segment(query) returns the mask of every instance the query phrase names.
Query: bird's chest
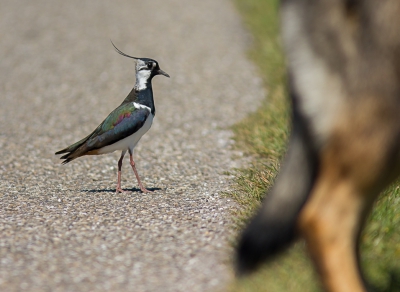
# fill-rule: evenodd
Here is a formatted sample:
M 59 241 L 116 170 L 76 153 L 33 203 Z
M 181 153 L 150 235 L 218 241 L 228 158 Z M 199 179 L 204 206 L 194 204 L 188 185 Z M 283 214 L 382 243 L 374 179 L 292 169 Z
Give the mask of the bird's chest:
M 150 114 L 146 120 L 144 124 L 137 132 L 130 136 L 132 138 L 131 142 L 132 141 L 135 147 L 136 143 L 140 140 L 135 141 L 137 140 L 133 137 L 136 133 L 138 135 L 135 137 L 140 137 L 137 139 L 139 139 L 151 128 L 153 121 L 154 117 L 153 114 L 150 113 Z M 131 143 L 130 145 L 132 145 Z
M 144 134 L 150 129 L 153 122 L 153 120 L 154 116 L 150 113 L 144 124 L 138 131 L 122 140 L 122 149 L 120 150 L 128 149 L 128 148 L 132 150 L 136 145 Z

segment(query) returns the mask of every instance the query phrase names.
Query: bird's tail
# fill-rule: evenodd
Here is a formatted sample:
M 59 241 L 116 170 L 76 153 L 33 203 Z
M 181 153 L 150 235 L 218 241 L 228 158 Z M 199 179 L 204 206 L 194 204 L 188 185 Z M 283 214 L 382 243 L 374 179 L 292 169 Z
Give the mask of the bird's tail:
M 278 176 L 275 184 L 267 195 L 263 203 L 262 207 L 243 232 L 238 244 L 236 262 L 237 271 L 239 275 L 247 274 L 256 268 L 264 261 L 270 258 L 274 255 L 282 251 L 292 243 L 296 237 L 296 221 L 300 211 L 307 199 L 315 178 L 317 161 L 317 156 L 310 142 L 307 128 L 294 109 L 293 120 L 293 128 L 289 143 L 289 148 L 280 173 Z
M 59 158 L 65 160 L 61 163 L 64 164 L 68 163 L 71 161 L 81 156 L 82 156 L 82 147 L 80 146 L 83 146 L 89 137 L 89 136 L 61 150 L 56 152 L 55 155 L 57 155 L 67 153 Z

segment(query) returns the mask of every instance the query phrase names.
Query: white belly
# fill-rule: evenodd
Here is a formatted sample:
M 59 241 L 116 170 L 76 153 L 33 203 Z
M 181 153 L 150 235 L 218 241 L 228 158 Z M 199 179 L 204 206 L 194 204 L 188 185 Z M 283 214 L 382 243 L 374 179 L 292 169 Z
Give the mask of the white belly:
M 99 150 L 98 154 L 104 154 L 113 152 L 117 150 L 121 150 L 121 151 L 130 149 L 132 151 L 141 138 L 151 127 L 153 120 L 154 116 L 150 113 L 144 124 L 138 131 L 131 135 L 115 143 L 102 148 Z

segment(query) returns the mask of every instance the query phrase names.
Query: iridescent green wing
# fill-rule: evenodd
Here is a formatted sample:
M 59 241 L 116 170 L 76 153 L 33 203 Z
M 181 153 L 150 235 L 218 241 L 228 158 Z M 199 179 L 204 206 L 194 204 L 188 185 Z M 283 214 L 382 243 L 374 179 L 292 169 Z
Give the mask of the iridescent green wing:
M 131 135 L 138 131 L 144 124 L 150 113 L 149 109 L 145 107 L 141 107 L 137 108 L 132 102 L 121 105 L 112 112 L 108 116 L 87 139 L 87 146 L 91 149 L 98 149 L 108 145 L 110 145 Z

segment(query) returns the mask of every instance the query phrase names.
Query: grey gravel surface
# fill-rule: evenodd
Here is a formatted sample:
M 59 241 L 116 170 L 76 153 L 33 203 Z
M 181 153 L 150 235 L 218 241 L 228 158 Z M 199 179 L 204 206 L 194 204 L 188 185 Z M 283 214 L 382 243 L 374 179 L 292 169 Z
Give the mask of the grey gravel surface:
M 220 193 L 229 189 L 232 178 L 224 172 L 245 162 L 240 152 L 232 150 L 232 134 L 229 127 L 257 107 L 264 94 L 253 65 L 245 58 L 249 39 L 232 4 L 227 0 L 186 1 L 182 0 L 90 1 L 37 1 L 2 0 L 0 13 L 0 291 L 206 291 L 223 290 L 231 277 L 229 240 L 232 233 L 230 211 L 237 206 Z M 127 159 L 123 165 L 122 186 L 130 192 L 115 195 L 118 153 L 101 156 L 81 158 L 65 166 L 59 165 L 60 161 L 53 153 L 90 133 L 127 95 L 135 82 L 133 61 L 115 53 L 110 43 L 110 37 L 122 51 L 132 55 L 156 59 L 171 78 L 156 77 L 153 81 L 157 114 L 151 130 L 143 137 L 134 154 L 138 170 L 146 186 L 156 192 L 149 194 L 140 193 Z

